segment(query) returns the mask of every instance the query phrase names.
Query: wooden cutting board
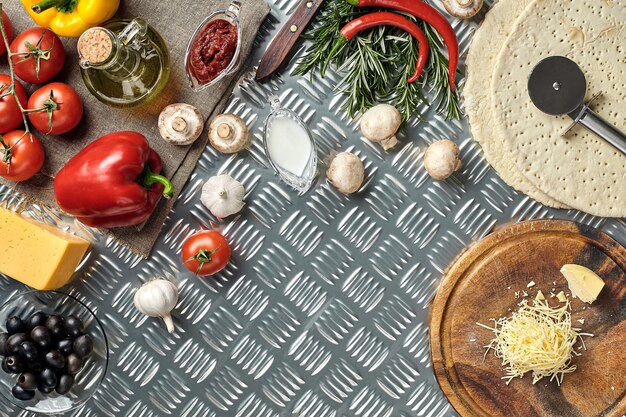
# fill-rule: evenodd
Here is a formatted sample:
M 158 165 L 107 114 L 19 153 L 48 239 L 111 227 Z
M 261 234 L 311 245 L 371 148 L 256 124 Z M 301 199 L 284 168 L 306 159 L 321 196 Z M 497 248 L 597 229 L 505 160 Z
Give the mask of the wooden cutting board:
M 509 417 L 623 417 L 626 412 L 626 250 L 609 236 L 595 229 L 565 221 L 540 220 L 514 224 L 498 231 L 472 246 L 450 267 L 434 300 L 430 325 L 430 346 L 434 370 L 439 384 L 453 406 L 462 416 Z M 590 305 L 570 296 L 574 324 L 595 336 L 584 338 L 587 350 L 573 360 L 578 369 L 565 377 L 562 386 L 544 379 L 533 386 L 531 374 L 515 379 L 508 386 L 502 378 L 505 373 L 500 361 L 490 352 L 483 363 L 484 346 L 489 344 L 494 335 L 488 330 L 476 325 L 477 321 L 492 326 L 491 319 L 510 315 L 522 298 L 515 298 L 515 291 L 528 292 L 530 300 L 541 289 L 552 306 L 563 305 L 549 294 L 563 292 L 570 294 L 565 278 L 560 273 L 560 268 L 567 263 L 579 264 L 595 270 L 607 283 L 597 301 Z M 527 288 L 529 281 L 535 281 L 535 287 Z M 584 324 L 577 323 L 577 319 L 584 319 Z

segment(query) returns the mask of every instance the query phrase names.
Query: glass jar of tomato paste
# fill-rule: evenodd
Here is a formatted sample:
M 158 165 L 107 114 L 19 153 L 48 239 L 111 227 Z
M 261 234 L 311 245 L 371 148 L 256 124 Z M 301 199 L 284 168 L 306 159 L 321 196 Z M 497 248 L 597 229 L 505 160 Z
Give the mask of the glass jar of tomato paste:
M 232 1 L 228 9 L 216 11 L 207 17 L 198 27 L 191 38 L 186 51 L 185 64 L 187 74 L 191 87 L 195 91 L 200 91 L 218 82 L 235 71 L 239 62 L 242 43 L 242 30 L 238 15 L 242 4 L 238 1 Z

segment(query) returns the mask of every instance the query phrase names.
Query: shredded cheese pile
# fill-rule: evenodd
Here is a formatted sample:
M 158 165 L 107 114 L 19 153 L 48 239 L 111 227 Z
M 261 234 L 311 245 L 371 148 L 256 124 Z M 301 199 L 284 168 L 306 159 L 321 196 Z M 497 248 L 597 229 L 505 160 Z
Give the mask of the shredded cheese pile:
M 550 377 L 550 381 L 556 380 L 559 386 L 562 382 L 564 375 L 576 371 L 576 366 L 570 364 L 574 355 L 579 356 L 574 347 L 578 339 L 582 340 L 581 336 L 594 336 L 586 333 L 580 333 L 580 329 L 573 328 L 568 301 L 563 307 L 553 308 L 544 300 L 535 300 L 532 306 L 524 299 L 520 304 L 520 309 L 509 317 L 504 317 L 496 320 L 493 328 L 477 323 L 477 324 L 494 332 L 495 337 L 486 348 L 485 357 L 489 351 L 493 350 L 496 357 L 502 359 L 502 364 L 506 369 L 506 376 L 501 379 L 507 380 L 507 385 L 516 377 L 521 377 L 528 372 L 532 372 L 534 385 L 544 377 Z

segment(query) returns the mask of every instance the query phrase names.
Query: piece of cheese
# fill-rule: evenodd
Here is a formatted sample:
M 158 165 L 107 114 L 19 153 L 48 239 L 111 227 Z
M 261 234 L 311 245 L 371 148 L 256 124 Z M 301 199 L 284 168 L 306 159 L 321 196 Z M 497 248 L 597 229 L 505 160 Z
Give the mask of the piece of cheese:
M 562 301 L 562 303 L 567 301 L 567 298 L 564 292 L 562 291 L 560 291 L 556 296 L 561 303 Z
M 48 225 L 25 218 L 0 206 L 0 239 L 2 250 L 0 258 L 0 272 L 35 289 L 42 290 L 51 290 L 60 288 L 68 282 L 90 246 L 89 242 Z
M 584 266 L 573 264 L 566 264 L 561 268 L 561 272 L 566 279 L 573 296 L 577 297 L 582 301 L 590 304 L 594 302 L 597 298 L 605 284 L 603 280 L 594 272 Z

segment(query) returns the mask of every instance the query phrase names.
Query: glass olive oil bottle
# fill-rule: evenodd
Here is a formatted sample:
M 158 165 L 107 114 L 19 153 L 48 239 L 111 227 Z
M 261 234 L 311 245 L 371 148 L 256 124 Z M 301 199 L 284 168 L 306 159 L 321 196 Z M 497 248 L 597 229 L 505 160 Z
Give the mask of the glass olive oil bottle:
M 97 27 L 87 30 L 78 40 L 78 50 L 83 79 L 90 92 L 102 102 L 115 107 L 135 107 L 149 102 L 161 93 L 169 80 L 170 70 L 169 55 L 167 47 L 161 36 L 140 17 L 131 21 L 125 20 L 112 21 L 104 27 Z

